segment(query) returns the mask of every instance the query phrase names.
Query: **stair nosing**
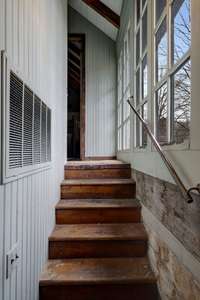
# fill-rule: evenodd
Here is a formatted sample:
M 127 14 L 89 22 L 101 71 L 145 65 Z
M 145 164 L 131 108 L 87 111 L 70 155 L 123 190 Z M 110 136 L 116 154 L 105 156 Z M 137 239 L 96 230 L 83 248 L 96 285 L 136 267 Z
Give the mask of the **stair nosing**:
M 131 258 L 124 257 L 116 258 L 86 258 L 64 259 L 56 259 L 48 260 L 46 265 L 48 268 L 48 264 L 55 263 L 55 268 L 56 263 L 61 264 L 73 263 L 74 264 L 79 263 L 82 267 L 82 263 L 86 264 L 93 261 L 97 266 L 97 267 L 102 265 L 108 262 L 116 263 L 116 265 L 119 260 L 123 265 L 128 264 L 130 267 L 130 261 L 134 265 L 142 262 L 142 266 L 146 266 L 149 268 L 146 274 L 144 270 L 144 275 L 135 276 L 134 279 L 134 274 L 128 278 L 124 276 L 125 277 L 111 278 L 105 278 L 104 274 L 101 279 L 98 274 L 90 278 L 86 277 L 85 279 L 81 278 L 67 279 L 61 279 L 63 278 L 57 279 L 53 278 L 50 273 L 51 278 L 44 278 L 40 277 L 40 286 L 62 285 L 66 286 L 71 285 L 91 285 L 114 284 L 151 284 L 155 284 L 157 280 L 155 275 L 152 270 L 147 256 L 146 256 L 142 258 L 135 258 L 137 257 Z M 83 268 L 83 273 L 85 270 L 85 265 Z M 124 269 L 124 273 L 128 272 Z M 151 271 L 151 274 L 147 273 Z M 87 269 L 88 271 L 88 266 Z
M 59 200 L 55 207 L 56 210 L 83 210 L 81 209 L 86 210 L 107 209 L 141 209 L 141 206 L 138 200 L 133 198 L 133 199 L 120 199 L 123 203 L 123 200 L 125 203 L 115 204 L 107 203 L 105 202 L 110 200 L 112 199 L 100 199 L 98 200 L 102 200 L 102 203 L 99 203 L 95 202 L 98 199 L 92 199 L 90 204 L 89 201 L 87 205 L 84 205 L 84 201 L 89 200 L 91 199 L 64 199 L 60 200 Z M 83 202 L 83 205 L 79 204 L 77 206 L 76 201 L 77 200 Z M 130 202 L 132 201 L 132 204 L 130 203 L 127 205 L 125 204 L 126 202 L 126 200 L 130 200 L 127 202 Z M 113 199 L 113 201 L 115 201 L 120 200 L 118 199 Z M 65 203 L 61 204 L 62 201 L 65 202 Z M 94 200 L 94 202 L 93 204 L 92 201 L 93 200 Z M 72 200 L 71 201 L 71 202 L 68 201 Z M 69 202 L 68 205 L 67 202 L 68 202 Z M 137 204 L 136 202 L 137 200 Z
M 67 179 L 62 181 L 61 186 L 79 186 L 90 185 L 94 186 L 109 185 L 122 185 L 135 184 L 135 181 L 132 179 Z
M 82 241 L 133 241 L 137 241 L 146 242 L 148 239 L 148 237 L 145 229 L 143 223 L 139 222 L 138 223 L 115 223 L 109 224 L 111 223 L 98 224 L 100 223 L 94 224 L 61 224 L 57 224 L 49 237 L 49 242 L 53 242 Z M 71 228 L 69 227 L 76 229 L 76 227 L 78 228 L 82 227 L 89 228 L 95 228 L 101 227 L 99 228 L 105 227 L 103 228 L 109 227 L 117 229 L 117 227 L 130 226 L 130 224 L 131 224 L 138 229 L 140 227 L 142 233 L 134 236 L 124 236 L 123 233 L 117 236 L 114 233 L 106 236 L 106 233 L 104 237 L 104 235 L 100 233 L 95 233 L 95 229 L 93 235 L 89 236 L 84 236 L 84 233 L 81 237 L 81 232 L 79 236 L 75 236 L 71 235 L 70 237 L 64 234 L 57 237 L 52 235 L 54 234 L 53 233 L 60 228 L 60 229 Z

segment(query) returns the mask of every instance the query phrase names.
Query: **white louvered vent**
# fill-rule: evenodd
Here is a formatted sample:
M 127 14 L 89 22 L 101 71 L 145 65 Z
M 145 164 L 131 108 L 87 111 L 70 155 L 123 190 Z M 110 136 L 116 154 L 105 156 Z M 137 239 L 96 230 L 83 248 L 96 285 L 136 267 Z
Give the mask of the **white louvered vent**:
M 23 166 L 32 165 L 33 161 L 33 113 L 33 92 L 26 86 L 25 85 L 24 92 L 24 114 L 23 121 L 24 119 L 23 126 Z
M 2 67 L 2 81 L 4 116 L 3 129 L 4 135 L 3 144 L 4 142 L 3 161 L 5 162 L 3 165 L 3 182 L 7 182 L 16 176 L 29 173 L 39 168 L 48 167 L 51 160 L 51 110 L 17 74 L 9 66 L 5 57 L 4 67 Z
M 35 95 L 34 102 L 34 162 L 35 164 L 39 164 L 40 162 L 40 157 L 41 147 L 40 143 L 41 135 L 41 100 L 36 96 Z
M 9 112 L 9 169 L 22 167 L 22 124 L 23 102 L 23 83 L 12 71 L 10 74 L 10 91 Z
M 51 161 L 51 111 L 48 107 L 47 110 L 47 161 Z
M 41 162 L 46 162 L 47 160 L 47 109 L 46 105 L 42 102 L 42 117 L 41 121 L 42 119 L 41 130 Z

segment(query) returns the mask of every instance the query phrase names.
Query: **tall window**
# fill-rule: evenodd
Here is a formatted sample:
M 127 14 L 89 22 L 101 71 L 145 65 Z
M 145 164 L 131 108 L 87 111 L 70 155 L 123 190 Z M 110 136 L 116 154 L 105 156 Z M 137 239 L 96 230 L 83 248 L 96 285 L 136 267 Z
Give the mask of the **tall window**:
M 161 144 L 181 144 L 188 140 L 190 135 L 190 122 L 191 92 L 191 62 L 190 57 L 191 33 L 190 0 L 155 0 L 155 29 L 154 33 L 155 49 L 155 82 L 154 86 L 155 96 L 155 132 L 158 139 Z
M 128 103 L 127 105 L 127 100 L 130 96 L 130 28 L 128 25 L 128 27 L 123 44 L 123 46 L 119 60 L 118 65 L 118 149 L 119 151 L 124 150 L 129 150 L 130 148 L 130 109 Z
M 148 94 L 148 68 L 147 45 L 147 0 L 138 0 L 134 2 L 136 6 L 135 12 L 136 10 L 135 35 L 135 52 L 134 75 L 134 91 L 135 105 L 137 110 L 146 122 L 147 120 L 147 116 Z M 147 143 L 147 137 L 145 132 L 142 127 L 141 123 L 135 118 L 135 146 L 142 148 L 146 147 Z

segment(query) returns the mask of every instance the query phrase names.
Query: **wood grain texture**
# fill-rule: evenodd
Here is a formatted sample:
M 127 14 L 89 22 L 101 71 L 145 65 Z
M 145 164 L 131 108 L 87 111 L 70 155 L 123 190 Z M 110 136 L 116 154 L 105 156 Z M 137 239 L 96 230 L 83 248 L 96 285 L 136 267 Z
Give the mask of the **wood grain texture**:
M 80 208 L 74 209 L 56 209 L 56 223 L 59 224 L 74 224 L 95 223 L 122 223 L 127 222 L 125 223 L 134 222 L 140 222 L 140 208 L 123 207 L 119 208 L 112 208 L 106 207 L 108 208 L 94 208 L 78 209 Z
M 100 179 L 105 178 L 103 179 L 120 178 L 130 178 L 131 176 L 131 170 L 129 169 L 124 169 L 118 168 L 120 169 L 114 168 L 116 169 L 108 169 L 100 170 L 96 169 L 78 170 L 65 170 L 65 179 L 82 179 L 86 178 L 89 179 L 93 178 Z
M 147 236 L 143 225 L 139 223 L 134 224 L 95 224 L 57 225 L 49 238 L 49 259 L 55 259 L 89 257 L 141 257 L 146 255 L 147 249 Z
M 80 199 L 72 200 L 61 200 L 56 206 L 56 224 L 67 224 L 102 223 L 127 223 L 131 222 L 135 223 L 140 222 L 141 218 L 141 209 L 140 205 L 138 201 L 134 199 Z
M 62 300 L 80 300 L 80 294 L 81 296 L 81 300 L 108 300 L 112 299 L 117 300 L 139 300 L 137 299 L 144 300 L 158 300 L 158 293 L 156 285 L 152 283 L 147 283 L 143 284 L 112 284 L 90 285 L 84 285 L 58 286 L 60 287 L 54 286 L 40 286 L 40 300 L 53 300 L 57 299 Z
M 150 268 L 147 258 L 105 258 L 103 259 L 84 259 L 62 260 L 55 260 L 49 261 L 41 277 L 40 284 L 40 300 L 52 300 L 56 299 L 63 300 L 73 300 L 86 300 L 108 300 L 112 299 L 119 300 L 131 300 L 135 299 L 146 300 L 158 300 L 158 293 L 156 285 L 156 279 Z
M 87 285 L 106 284 L 110 283 L 114 284 L 145 283 L 156 283 L 156 279 L 154 275 L 151 270 L 147 257 L 141 258 L 109 258 L 87 259 L 79 259 L 53 260 L 49 260 L 40 278 L 40 286 L 63 285 L 76 285 L 80 284 Z
M 61 185 L 61 199 L 77 199 L 77 198 L 81 199 L 102 198 L 102 199 L 109 198 L 135 198 L 135 184 L 133 180 L 127 179 L 98 179 L 94 180 L 90 179 L 82 179 L 80 180 L 65 180 Z

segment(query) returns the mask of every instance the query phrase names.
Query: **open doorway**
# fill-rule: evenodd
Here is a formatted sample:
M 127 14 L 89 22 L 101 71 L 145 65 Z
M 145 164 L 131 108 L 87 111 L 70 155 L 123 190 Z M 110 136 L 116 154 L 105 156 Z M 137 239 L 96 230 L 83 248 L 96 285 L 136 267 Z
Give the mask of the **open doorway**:
M 85 35 L 81 34 L 70 34 L 68 38 L 68 119 L 67 146 L 68 160 L 84 160 L 85 156 Z

